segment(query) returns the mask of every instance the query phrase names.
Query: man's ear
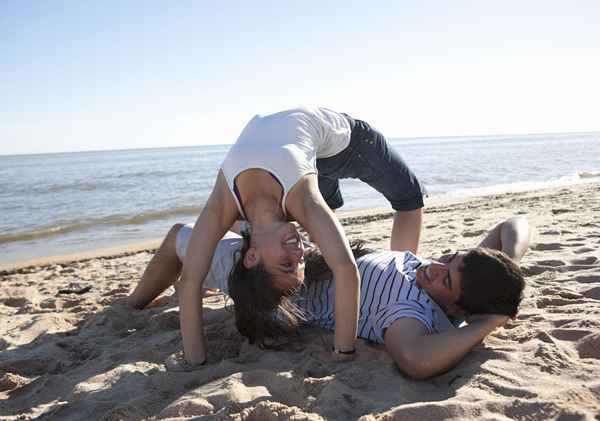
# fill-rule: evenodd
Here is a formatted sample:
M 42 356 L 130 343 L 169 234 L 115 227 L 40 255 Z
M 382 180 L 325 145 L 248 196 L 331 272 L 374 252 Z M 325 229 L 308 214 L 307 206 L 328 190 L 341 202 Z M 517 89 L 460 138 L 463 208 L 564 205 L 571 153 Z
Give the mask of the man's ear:
M 259 262 L 260 261 L 259 256 L 257 251 L 255 247 L 250 247 L 247 251 L 244 257 L 243 264 L 246 269 L 249 269 L 255 267 Z
M 450 304 L 446 309 L 446 313 L 451 316 L 456 317 L 464 318 L 464 317 L 468 316 L 468 312 L 463 309 L 463 308 L 456 304 Z

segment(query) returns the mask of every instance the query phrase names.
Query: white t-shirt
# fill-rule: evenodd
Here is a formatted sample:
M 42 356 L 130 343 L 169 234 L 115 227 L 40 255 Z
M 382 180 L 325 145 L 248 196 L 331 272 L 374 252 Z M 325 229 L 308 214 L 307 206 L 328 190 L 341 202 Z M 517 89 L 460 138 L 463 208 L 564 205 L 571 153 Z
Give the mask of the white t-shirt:
M 350 123 L 342 114 L 323 108 L 301 107 L 268 115 L 256 115 L 245 127 L 236 142 L 230 149 L 221 167 L 230 190 L 236 201 L 240 214 L 245 217 L 242 207 L 234 190 L 234 180 L 244 170 L 255 168 L 268 171 L 276 178 L 283 188 L 282 207 L 283 213 L 287 214 L 285 204 L 288 193 L 303 175 L 317 172 L 315 159 L 330 157 L 339 153 L 349 145 L 351 133 Z
M 235 254 L 242 248 L 242 237 L 235 233 L 228 231 L 223 238 L 219 242 L 214 253 L 210 269 L 205 279 L 203 286 L 205 288 L 216 288 L 228 294 L 228 278 L 235 261 Z M 181 228 L 176 237 L 176 254 L 183 263 L 185 256 L 194 225 L 188 224 Z

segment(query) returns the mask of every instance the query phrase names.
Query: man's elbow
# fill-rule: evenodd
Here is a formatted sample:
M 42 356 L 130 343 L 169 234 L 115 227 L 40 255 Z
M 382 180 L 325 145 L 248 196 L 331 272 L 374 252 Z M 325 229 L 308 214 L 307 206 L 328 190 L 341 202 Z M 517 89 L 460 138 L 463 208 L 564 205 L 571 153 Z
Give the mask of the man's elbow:
M 439 370 L 437 370 L 425 361 L 421 352 L 405 351 L 394 356 L 394 360 L 400 371 L 408 377 L 414 380 L 425 380 L 435 376 L 435 375 L 439 374 Z

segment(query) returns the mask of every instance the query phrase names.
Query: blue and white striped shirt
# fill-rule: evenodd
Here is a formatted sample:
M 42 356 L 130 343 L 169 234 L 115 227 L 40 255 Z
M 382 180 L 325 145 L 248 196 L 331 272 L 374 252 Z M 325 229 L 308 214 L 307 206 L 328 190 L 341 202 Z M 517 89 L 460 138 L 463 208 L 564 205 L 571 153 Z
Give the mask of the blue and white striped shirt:
M 401 317 L 410 317 L 419 320 L 430 333 L 441 332 L 453 327 L 439 306 L 430 298 L 426 292 L 416 285 L 416 269 L 427 261 L 419 258 L 409 252 L 397 252 L 384 251 L 367 254 L 357 260 L 361 278 L 360 311 L 358 326 L 358 336 L 372 341 L 383 343 L 384 330 Z M 292 300 L 305 312 L 307 322 L 329 329 L 335 329 L 334 311 L 334 280 L 326 280 L 312 283 L 306 280 L 306 284 Z M 223 292 L 228 293 L 227 278 L 235 259 L 235 253 L 241 246 L 241 237 L 230 232 L 219 243 L 214 253 L 211 267 L 203 286 L 207 288 L 220 288 Z M 193 225 L 186 225 L 178 233 L 176 243 L 177 254 L 183 262 Z
M 416 284 L 416 268 L 427 262 L 408 252 L 395 252 L 386 251 L 370 253 L 356 260 L 361 277 L 360 308 L 358 327 L 358 336 L 379 343 L 383 343 L 385 329 L 398 319 L 408 317 L 419 320 L 430 333 L 445 331 L 452 326 L 442 309 L 431 299 L 427 293 Z M 325 280 L 317 282 L 308 283 L 294 300 L 306 313 L 307 322 L 328 329 L 335 329 L 334 308 L 334 280 Z

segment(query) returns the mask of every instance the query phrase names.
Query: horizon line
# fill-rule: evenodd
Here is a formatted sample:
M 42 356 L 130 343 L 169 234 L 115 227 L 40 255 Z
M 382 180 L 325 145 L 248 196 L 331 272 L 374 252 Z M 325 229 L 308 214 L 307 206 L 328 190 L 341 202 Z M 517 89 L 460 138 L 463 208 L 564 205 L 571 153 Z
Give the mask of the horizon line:
M 522 133 L 483 134 L 451 135 L 437 135 L 415 136 L 404 136 L 400 137 L 386 136 L 387 140 L 441 139 L 466 138 L 472 138 L 477 137 L 481 138 L 504 137 L 529 136 L 560 135 L 587 135 L 600 134 L 600 129 L 596 130 L 588 131 L 558 132 L 544 132 Z M 166 146 L 154 146 L 131 148 L 100 149 L 78 150 L 70 150 L 46 152 L 34 152 L 12 153 L 7 154 L 0 152 L 0 157 L 22 156 L 31 155 L 41 155 L 79 153 L 95 153 L 125 151 L 133 151 L 163 149 L 189 148 L 233 145 L 235 143 L 218 143 L 216 144 L 182 145 Z

